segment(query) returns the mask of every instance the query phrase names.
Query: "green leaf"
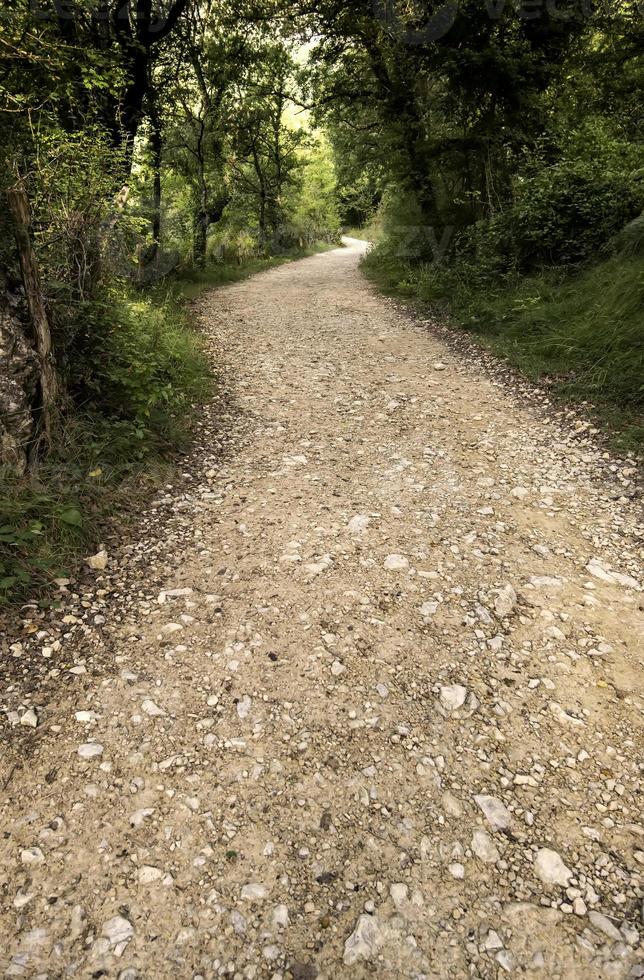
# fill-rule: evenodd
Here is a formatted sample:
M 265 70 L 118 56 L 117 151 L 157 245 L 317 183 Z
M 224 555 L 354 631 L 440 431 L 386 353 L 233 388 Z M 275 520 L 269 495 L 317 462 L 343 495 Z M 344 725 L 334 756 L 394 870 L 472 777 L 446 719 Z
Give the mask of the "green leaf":
M 65 524 L 72 526 L 78 527 L 82 525 L 82 516 L 78 509 L 74 507 L 67 507 L 60 512 L 59 515 L 60 520 Z

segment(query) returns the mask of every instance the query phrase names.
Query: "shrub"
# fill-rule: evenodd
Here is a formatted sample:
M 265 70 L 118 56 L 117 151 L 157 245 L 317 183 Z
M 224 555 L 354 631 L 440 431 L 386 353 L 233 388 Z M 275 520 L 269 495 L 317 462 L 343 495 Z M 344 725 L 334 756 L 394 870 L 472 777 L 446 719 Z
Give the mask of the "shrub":
M 77 363 L 71 367 L 71 386 L 77 399 L 89 409 L 112 419 L 119 419 L 150 430 L 164 429 L 170 416 L 178 414 L 187 402 L 202 397 L 208 384 L 208 371 L 196 334 L 190 329 L 184 312 L 176 302 L 143 295 L 129 296 L 115 293 L 110 299 L 85 307 L 85 343 L 79 350 Z

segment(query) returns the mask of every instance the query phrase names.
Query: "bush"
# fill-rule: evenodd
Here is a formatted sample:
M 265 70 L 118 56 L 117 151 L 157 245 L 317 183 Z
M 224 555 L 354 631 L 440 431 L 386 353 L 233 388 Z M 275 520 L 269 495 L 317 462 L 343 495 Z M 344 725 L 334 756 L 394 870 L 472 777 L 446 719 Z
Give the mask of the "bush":
M 484 254 L 491 243 L 496 254 L 505 252 L 512 260 L 512 266 L 519 271 L 529 271 L 541 266 L 576 265 L 586 260 L 605 246 L 608 242 L 641 209 L 641 201 L 632 180 L 626 174 L 605 172 L 601 163 L 578 160 L 564 161 L 544 170 L 521 185 L 515 207 L 489 222 L 489 231 L 482 249 Z
M 93 305 L 86 310 L 87 321 L 84 336 L 86 343 L 78 352 L 78 360 L 72 374 L 71 383 L 77 399 L 109 418 L 128 421 L 138 426 L 154 429 L 165 426 L 168 415 L 178 414 L 186 403 L 202 396 L 207 385 L 208 371 L 197 337 L 189 327 L 184 312 L 175 302 L 148 296 L 122 296 L 117 293 L 111 297 L 111 301 Z
M 0 471 L 0 603 L 32 594 L 56 577 L 69 575 L 80 549 L 90 549 L 97 544 L 108 517 L 126 507 L 133 513 L 142 484 L 189 438 L 189 405 L 206 397 L 213 381 L 198 338 L 188 325 L 187 313 L 173 298 L 130 296 L 115 291 L 112 296 L 81 306 L 83 330 L 77 334 L 77 356 L 69 371 L 70 391 L 75 400 L 52 452 L 24 477 Z

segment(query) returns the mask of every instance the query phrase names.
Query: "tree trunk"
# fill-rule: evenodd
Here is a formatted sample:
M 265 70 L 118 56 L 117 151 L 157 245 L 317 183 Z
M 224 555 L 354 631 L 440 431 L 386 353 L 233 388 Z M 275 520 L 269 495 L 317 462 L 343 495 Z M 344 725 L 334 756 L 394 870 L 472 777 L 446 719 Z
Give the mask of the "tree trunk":
M 161 204 L 162 194 L 161 169 L 163 138 L 159 116 L 155 105 L 152 105 L 149 115 L 151 127 L 150 144 L 152 159 L 153 181 L 152 230 L 152 245 L 146 258 L 147 262 L 151 263 L 155 261 L 159 252 L 161 237 Z
M 47 442 L 51 444 L 60 392 L 57 373 L 53 356 L 50 326 L 40 283 L 40 278 L 37 260 L 32 247 L 30 233 L 31 218 L 28 198 L 24 188 L 20 183 L 7 191 L 8 204 L 13 219 L 15 236 L 27 303 L 35 334 L 37 351 L 39 359 L 40 383 L 42 402 L 42 423 Z
M 193 263 L 196 268 L 203 271 L 206 265 L 207 232 L 208 226 L 208 215 L 201 205 L 195 212 L 193 230 Z

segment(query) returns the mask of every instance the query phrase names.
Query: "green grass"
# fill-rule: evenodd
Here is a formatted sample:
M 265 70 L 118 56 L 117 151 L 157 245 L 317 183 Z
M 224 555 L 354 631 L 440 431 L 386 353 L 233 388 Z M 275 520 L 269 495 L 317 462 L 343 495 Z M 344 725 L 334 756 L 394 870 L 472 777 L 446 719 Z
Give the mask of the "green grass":
M 362 228 L 356 227 L 344 228 L 342 233 L 346 236 L 356 239 L 369 242 L 379 242 L 382 237 L 382 230 L 379 223 L 375 219 L 372 223 Z
M 644 275 L 641 258 L 615 257 L 596 264 L 573 275 L 554 270 L 497 284 L 476 282 L 452 269 L 414 268 L 376 251 L 365 259 L 365 272 L 383 291 L 449 312 L 453 320 L 536 382 L 546 383 L 554 397 L 564 402 L 580 404 L 609 433 L 612 445 L 620 451 L 641 453 L 644 446 Z

